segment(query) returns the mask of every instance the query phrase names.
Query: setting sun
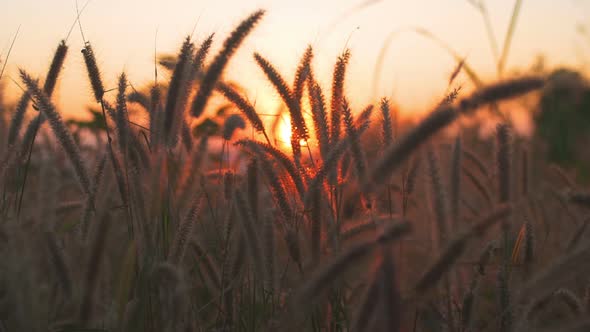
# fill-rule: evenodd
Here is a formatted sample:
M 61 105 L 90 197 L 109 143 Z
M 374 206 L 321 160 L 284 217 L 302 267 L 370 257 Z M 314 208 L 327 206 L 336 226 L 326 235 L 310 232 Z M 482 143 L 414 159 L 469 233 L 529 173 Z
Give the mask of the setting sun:
M 279 145 L 284 149 L 291 149 L 291 136 L 292 138 L 291 122 L 289 114 L 285 113 L 280 116 L 280 121 L 277 126 L 277 130 L 275 134 L 276 140 Z M 307 146 L 307 142 L 303 138 L 300 142 L 300 146 Z
M 277 130 L 275 134 L 276 139 L 279 144 L 284 147 L 290 147 L 291 138 L 292 134 L 291 127 L 291 122 L 290 118 L 288 114 L 281 114 L 280 117 L 279 123 L 277 127 Z

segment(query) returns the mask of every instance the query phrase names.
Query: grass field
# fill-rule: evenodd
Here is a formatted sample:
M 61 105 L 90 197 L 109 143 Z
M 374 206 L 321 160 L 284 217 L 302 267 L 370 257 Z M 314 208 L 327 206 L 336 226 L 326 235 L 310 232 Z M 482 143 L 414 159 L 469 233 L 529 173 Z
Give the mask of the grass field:
M 106 92 L 93 48 L 88 41 L 80 54 L 64 42 L 58 44 L 48 73 L 19 72 L 23 91 L 16 104 L 0 106 L 0 331 L 557 331 L 586 331 L 590 329 L 589 244 L 585 233 L 589 220 L 590 195 L 578 181 L 575 168 L 553 164 L 546 157 L 547 142 L 538 136 L 520 136 L 509 116 L 511 104 L 535 105 L 554 82 L 541 72 L 512 77 L 503 74 L 510 41 L 500 55 L 497 82 L 482 82 L 465 60 L 458 59 L 446 97 L 420 120 L 402 119 L 394 103 L 384 98 L 362 109 L 351 109 L 347 93 L 355 85 L 346 79 L 347 64 L 354 54 L 346 49 L 334 62 L 332 86 L 321 86 L 314 74 L 314 48 L 308 47 L 297 65 L 293 79 L 283 76 L 264 54 L 254 53 L 255 61 L 281 99 L 289 126 L 268 122 L 244 93 L 246 82 L 224 80 L 224 70 L 239 46 L 265 17 L 262 10 L 250 14 L 227 36 L 212 36 L 195 42 L 188 36 L 174 56 L 160 57 L 159 70 L 170 72 L 169 81 L 148 82 L 142 87 L 131 87 L 124 73 L 120 75 L 116 91 Z M 51 99 L 66 57 L 79 57 L 88 70 L 87 84 L 93 95 L 90 121 L 65 121 Z M 497 123 L 493 136 L 480 137 L 475 119 Z M 463 91 L 454 80 L 463 71 L 477 86 L 473 92 Z M 209 52 L 214 38 L 224 40 L 218 53 Z

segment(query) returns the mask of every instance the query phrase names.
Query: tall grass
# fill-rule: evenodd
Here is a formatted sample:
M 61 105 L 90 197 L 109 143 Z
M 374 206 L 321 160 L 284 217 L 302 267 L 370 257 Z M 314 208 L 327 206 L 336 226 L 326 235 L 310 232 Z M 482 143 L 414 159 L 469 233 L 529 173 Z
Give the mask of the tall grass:
M 329 105 L 314 72 L 312 47 L 306 48 L 291 85 L 265 57 L 255 52 L 254 59 L 287 106 L 294 127 L 291 150 L 271 143 L 261 110 L 250 103 L 243 91 L 223 78 L 224 67 L 265 12 L 257 10 L 238 25 L 212 60 L 206 61 L 213 35 L 196 47 L 188 37 L 172 63 L 170 81 L 129 92 L 127 75 L 120 75 L 116 94 L 106 93 L 92 47 L 86 43 L 82 55 L 94 97 L 104 111 L 97 143 L 89 146 L 75 138 L 82 129 L 66 125 L 51 98 L 63 59 L 51 67 L 44 89 L 28 72 L 20 71 L 26 91 L 15 109 L 3 154 L 0 238 L 0 322 L 8 331 L 262 331 L 491 331 L 585 326 L 587 312 L 580 297 L 587 284 L 589 249 L 582 234 L 586 227 L 561 213 L 564 203 L 575 220 L 589 206 L 588 194 L 568 182 L 557 185 L 546 177 L 533 181 L 523 169 L 551 169 L 537 156 L 527 150 L 526 166 L 516 167 L 521 146 L 509 122 L 499 124 L 495 140 L 474 138 L 472 129 L 464 127 L 452 139 L 444 132 L 459 119 L 472 116 L 488 106 L 540 90 L 546 81 L 541 77 L 516 77 L 483 85 L 465 97 L 460 91 L 433 106 L 431 113 L 414 125 L 402 123 L 387 99 L 380 100 L 378 121 L 372 121 L 372 105 L 354 113 L 346 93 L 346 68 L 352 52 L 347 50 L 335 60 Z M 33 134 L 20 132 L 30 99 L 48 122 L 49 131 L 37 115 L 32 122 L 44 139 L 32 140 Z M 211 120 L 205 118 L 214 97 L 231 102 Z M 206 123 L 214 122 L 218 129 L 200 135 L 187 116 Z M 551 303 L 559 314 L 548 325 L 539 313 Z M 14 150 L 31 143 L 31 161 L 15 156 Z M 24 186 L 19 168 L 30 163 L 31 178 Z M 20 190 L 27 190 L 20 219 L 16 217 Z M 300 152 L 303 141 L 309 149 L 309 156 Z M 221 151 L 210 148 L 220 141 Z M 95 165 L 91 174 L 86 165 Z M 138 125 L 142 118 L 150 124 Z

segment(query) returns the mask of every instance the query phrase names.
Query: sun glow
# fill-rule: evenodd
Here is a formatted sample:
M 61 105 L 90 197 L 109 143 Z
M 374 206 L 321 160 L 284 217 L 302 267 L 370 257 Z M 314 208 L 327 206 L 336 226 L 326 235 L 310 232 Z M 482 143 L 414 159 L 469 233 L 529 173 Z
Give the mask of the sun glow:
M 284 114 L 280 116 L 280 122 L 277 129 L 276 138 L 279 144 L 286 147 L 290 146 L 291 136 L 292 135 L 291 128 L 291 124 L 290 117 L 286 114 Z
M 292 135 L 291 126 L 291 122 L 290 118 L 288 114 L 282 114 L 277 127 L 275 134 L 275 139 L 278 146 L 284 149 L 291 149 L 291 139 Z M 303 139 L 299 141 L 301 146 L 307 146 L 307 142 Z

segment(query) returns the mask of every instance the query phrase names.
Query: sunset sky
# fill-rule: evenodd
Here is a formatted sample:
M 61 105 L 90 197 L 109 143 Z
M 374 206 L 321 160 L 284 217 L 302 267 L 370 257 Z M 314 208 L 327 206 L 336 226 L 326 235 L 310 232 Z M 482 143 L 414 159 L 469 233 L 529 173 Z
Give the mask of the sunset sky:
M 85 37 L 94 47 L 107 87 L 112 88 L 119 72 L 126 71 L 134 87 L 139 88 L 153 80 L 153 56 L 155 39 L 158 53 L 176 53 L 184 37 L 190 34 L 196 24 L 194 38 L 197 43 L 211 33 L 216 32 L 214 52 L 218 50 L 223 40 L 237 23 L 258 8 L 267 9 L 266 15 L 232 60 L 225 76 L 247 87 L 249 99 L 256 100 L 259 111 L 273 112 L 280 100 L 253 61 L 252 53 L 258 51 L 272 61 L 291 82 L 297 61 L 308 43 L 315 47 L 314 67 L 322 83 L 329 88 L 333 62 L 347 45 L 353 53 L 345 87 L 354 107 L 360 108 L 371 100 L 374 68 L 381 47 L 391 32 L 419 26 L 433 32 L 467 58 L 469 63 L 489 81 L 495 77 L 495 66 L 481 16 L 466 0 L 373 0 L 362 6 L 360 0 L 255 0 L 225 0 L 207 1 L 185 0 L 91 0 L 81 17 Z M 524 0 L 508 63 L 509 68 L 529 68 L 539 53 L 546 56 L 548 65 L 568 65 L 581 68 L 584 57 L 590 56 L 590 39 L 584 39 L 577 31 L 577 24 L 590 24 L 590 0 Z M 11 40 L 20 24 L 20 32 L 9 60 L 3 81 L 8 88 L 8 100 L 14 99 L 16 86 L 8 77 L 18 78 L 17 68 L 22 67 L 35 75 L 44 76 L 57 43 L 65 37 L 76 16 L 75 0 L 0 0 L 0 59 L 4 60 Z M 392 97 L 407 113 L 428 110 L 444 93 L 449 75 L 454 67 L 453 59 L 432 42 L 414 33 L 402 32 L 393 39 L 385 60 L 377 95 Z M 55 98 L 62 112 L 70 116 L 79 116 L 91 100 L 91 92 L 85 76 L 82 56 L 79 51 L 84 45 L 77 26 L 67 42 L 71 47 Z M 498 44 L 502 45 L 513 6 L 514 0 L 487 0 Z M 467 82 L 467 77 L 461 76 L 458 83 Z M 160 79 L 165 78 L 165 73 L 160 70 Z M 80 8 L 86 0 L 79 0 Z

